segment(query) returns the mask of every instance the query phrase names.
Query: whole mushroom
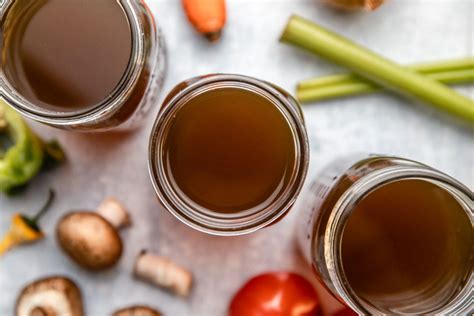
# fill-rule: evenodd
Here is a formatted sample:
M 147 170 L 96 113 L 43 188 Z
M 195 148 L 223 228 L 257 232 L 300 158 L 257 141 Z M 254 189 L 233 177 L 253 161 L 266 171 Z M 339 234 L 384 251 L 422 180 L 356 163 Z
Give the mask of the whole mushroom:
M 54 276 L 41 279 L 27 285 L 21 292 L 16 301 L 15 316 L 84 316 L 82 299 L 80 291 L 76 284 L 71 280 L 65 277 L 59 276 Z
M 370 11 L 374 10 L 380 6 L 386 1 L 384 0 L 324 0 L 324 2 L 325 2 L 336 7 L 344 9 L 353 10 L 361 9 Z
M 115 312 L 114 312 L 112 316 L 161 316 L 161 313 L 149 307 L 140 305 L 136 305 L 138 306 L 132 306 L 121 309 Z
M 90 270 L 102 270 L 110 267 L 116 264 L 120 258 L 122 253 L 123 247 L 122 241 L 117 229 L 126 225 L 130 222 L 128 215 L 114 199 L 111 203 L 101 204 L 100 210 L 96 212 L 88 211 L 76 211 L 69 213 L 62 217 L 58 223 L 56 230 L 57 240 L 64 251 L 76 262 L 81 266 Z

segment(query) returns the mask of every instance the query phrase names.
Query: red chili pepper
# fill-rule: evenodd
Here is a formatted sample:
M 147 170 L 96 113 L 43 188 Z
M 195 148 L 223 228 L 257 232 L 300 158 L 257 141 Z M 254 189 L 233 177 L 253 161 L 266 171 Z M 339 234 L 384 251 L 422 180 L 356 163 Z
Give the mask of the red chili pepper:
M 294 273 L 279 272 L 260 274 L 249 280 L 237 293 L 234 297 L 230 305 L 229 312 L 229 316 L 321 316 L 320 306 L 316 292 L 311 283 L 301 276 Z

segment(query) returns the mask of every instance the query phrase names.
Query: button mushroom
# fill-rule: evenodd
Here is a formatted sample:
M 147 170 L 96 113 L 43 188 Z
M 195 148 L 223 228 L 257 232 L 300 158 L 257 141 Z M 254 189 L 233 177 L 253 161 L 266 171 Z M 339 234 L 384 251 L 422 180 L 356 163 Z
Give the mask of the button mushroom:
M 81 294 L 79 289 L 73 281 L 65 277 L 57 276 L 42 279 L 29 284 L 21 292 L 16 302 L 15 313 L 16 316 L 84 316 Z
M 60 245 L 66 253 L 76 262 L 83 267 L 90 270 L 100 270 L 108 268 L 116 264 L 121 256 L 123 248 L 121 237 L 118 233 L 117 228 L 122 227 L 130 222 L 128 215 L 118 202 L 114 200 L 109 199 L 102 203 L 98 212 L 84 211 L 77 211 L 69 213 L 62 217 L 58 223 L 56 230 L 56 235 Z
M 137 305 L 138 306 L 133 306 L 121 309 L 115 312 L 114 312 L 112 316 L 161 316 L 161 313 L 149 307 L 145 306 Z
M 374 10 L 380 6 L 386 1 L 384 0 L 322 0 L 325 2 L 336 7 L 348 10 L 362 9 L 371 11 Z

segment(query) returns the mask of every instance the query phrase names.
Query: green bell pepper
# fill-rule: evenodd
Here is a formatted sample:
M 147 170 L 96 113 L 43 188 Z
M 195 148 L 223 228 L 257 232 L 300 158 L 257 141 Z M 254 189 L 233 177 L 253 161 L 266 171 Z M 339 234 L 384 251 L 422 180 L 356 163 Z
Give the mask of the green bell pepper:
M 0 192 L 9 193 L 14 189 L 24 185 L 37 174 L 48 159 L 59 160 L 64 159 L 64 154 L 55 141 L 51 146 L 43 142 L 29 127 L 17 112 L 12 109 L 2 100 L 0 100 Z

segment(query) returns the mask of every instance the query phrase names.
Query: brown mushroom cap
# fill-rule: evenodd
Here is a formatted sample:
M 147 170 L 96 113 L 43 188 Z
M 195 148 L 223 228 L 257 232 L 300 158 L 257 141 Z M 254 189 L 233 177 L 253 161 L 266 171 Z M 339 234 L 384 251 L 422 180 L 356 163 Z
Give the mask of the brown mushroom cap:
M 161 316 L 161 313 L 151 308 L 146 306 L 142 306 L 138 305 L 139 306 L 133 306 L 124 308 L 114 312 L 112 316 Z
M 61 218 L 57 226 L 56 235 L 60 245 L 67 254 L 82 267 L 92 270 L 99 270 L 111 267 L 120 259 L 123 247 L 121 239 L 117 231 L 110 223 L 97 213 L 93 212 L 82 211 L 80 212 L 73 212 L 68 214 Z
M 27 285 L 21 292 L 16 301 L 15 314 L 17 316 L 84 316 L 81 294 L 79 289 L 73 281 L 65 277 L 56 276 L 41 279 Z

